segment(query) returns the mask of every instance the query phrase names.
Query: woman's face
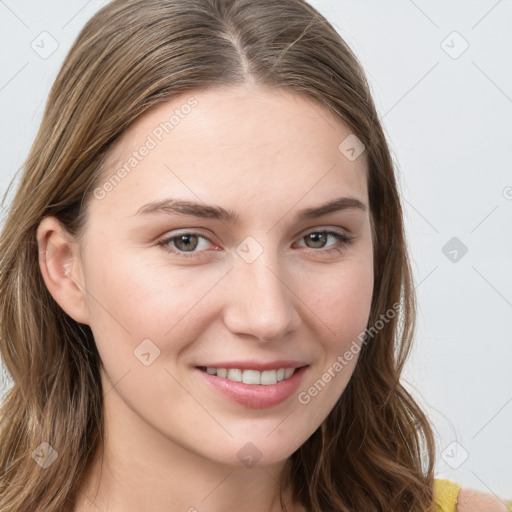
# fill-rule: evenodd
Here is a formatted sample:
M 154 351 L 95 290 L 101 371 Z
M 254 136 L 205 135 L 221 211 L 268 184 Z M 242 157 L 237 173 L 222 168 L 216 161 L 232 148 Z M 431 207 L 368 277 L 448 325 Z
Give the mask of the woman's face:
M 160 443 L 176 445 L 210 460 L 234 465 L 269 464 L 286 459 L 320 426 L 346 387 L 359 357 L 354 342 L 367 325 L 373 289 L 373 260 L 365 158 L 349 129 L 319 105 L 296 94 L 249 85 L 200 91 L 176 98 L 151 109 L 126 132 L 105 164 L 104 173 L 90 202 L 84 242 L 70 274 L 79 283 L 84 302 L 82 321 L 91 327 L 103 363 L 102 374 L 106 401 L 118 422 L 144 430 Z M 257 369 L 266 364 L 266 373 L 244 372 L 246 378 L 283 378 L 283 371 L 271 372 L 269 368 L 304 367 L 297 375 L 274 384 L 241 384 L 203 371 L 199 367 Z M 312 211 L 341 198 L 351 199 L 325 213 Z M 352 240 L 345 243 L 329 230 Z M 236 380 L 239 371 L 226 374 Z

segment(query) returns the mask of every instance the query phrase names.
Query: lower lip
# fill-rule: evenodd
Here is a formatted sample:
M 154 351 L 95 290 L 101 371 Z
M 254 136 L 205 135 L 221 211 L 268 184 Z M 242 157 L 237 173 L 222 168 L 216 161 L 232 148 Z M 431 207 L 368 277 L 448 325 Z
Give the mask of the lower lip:
M 212 386 L 218 391 L 234 401 L 249 408 L 258 409 L 270 407 L 278 404 L 286 400 L 298 389 L 304 374 L 308 367 L 306 366 L 301 368 L 297 371 L 289 378 L 270 385 L 251 385 L 222 378 L 210 374 L 197 368 L 196 369 L 206 380 Z

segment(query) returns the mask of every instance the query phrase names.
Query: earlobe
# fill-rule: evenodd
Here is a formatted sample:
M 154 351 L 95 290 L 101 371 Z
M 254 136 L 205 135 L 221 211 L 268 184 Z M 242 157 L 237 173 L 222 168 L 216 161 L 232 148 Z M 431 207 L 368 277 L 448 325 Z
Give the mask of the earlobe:
M 39 255 L 39 265 L 42 276 L 48 290 L 55 300 L 65 312 L 77 322 L 89 325 L 89 317 L 85 297 L 86 293 L 84 287 L 80 257 L 77 243 L 72 241 L 69 235 L 62 226 L 57 218 L 52 215 L 44 218 L 40 223 L 36 233 Z

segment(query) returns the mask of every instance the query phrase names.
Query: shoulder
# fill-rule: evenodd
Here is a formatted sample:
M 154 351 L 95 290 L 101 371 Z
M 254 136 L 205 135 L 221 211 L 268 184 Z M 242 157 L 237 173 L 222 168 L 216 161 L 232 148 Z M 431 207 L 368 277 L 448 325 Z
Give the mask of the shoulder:
M 435 512 L 512 512 L 512 501 L 504 499 L 490 492 L 486 492 L 464 486 L 457 482 L 441 478 L 437 478 L 434 482 L 434 494 Z
M 486 492 L 463 486 L 459 490 L 457 505 L 457 512 L 506 512 L 512 509 L 508 506 L 506 500 L 503 500 L 491 493 Z

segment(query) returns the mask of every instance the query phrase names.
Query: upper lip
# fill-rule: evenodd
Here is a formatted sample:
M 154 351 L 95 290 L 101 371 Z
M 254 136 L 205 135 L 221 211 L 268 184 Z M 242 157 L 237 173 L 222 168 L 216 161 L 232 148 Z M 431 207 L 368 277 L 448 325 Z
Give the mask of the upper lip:
M 309 365 L 306 362 L 293 360 L 280 360 L 264 363 L 256 361 L 252 361 L 228 361 L 204 364 L 197 366 L 198 367 L 208 367 L 232 369 L 251 369 L 260 371 L 271 370 L 276 370 L 280 368 L 298 368 Z

